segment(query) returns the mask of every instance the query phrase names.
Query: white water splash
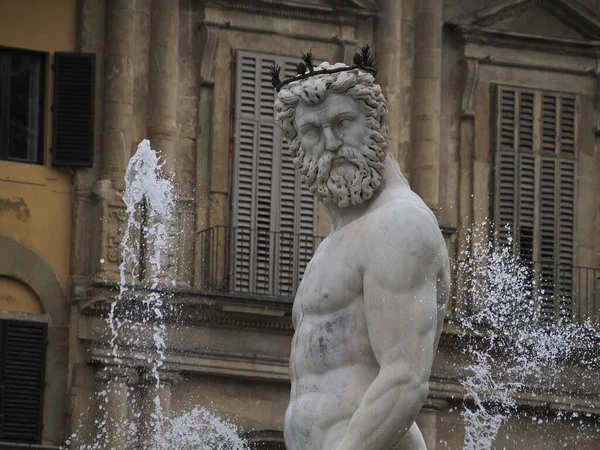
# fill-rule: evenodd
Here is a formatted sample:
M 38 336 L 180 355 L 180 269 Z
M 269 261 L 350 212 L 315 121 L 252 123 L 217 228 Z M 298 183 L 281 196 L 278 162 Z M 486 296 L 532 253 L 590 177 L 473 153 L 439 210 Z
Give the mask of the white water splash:
M 126 189 L 123 196 L 127 222 L 122 241 L 122 261 L 120 265 L 120 277 L 119 294 L 111 305 L 107 320 L 107 326 L 110 331 L 111 350 L 117 364 L 116 371 L 140 371 L 135 367 L 131 367 L 131 360 L 124 362 L 124 352 L 142 344 L 143 336 L 150 334 L 155 352 L 139 366 L 148 365 L 157 389 L 161 386 L 160 369 L 164 365 L 166 348 L 165 302 L 168 298 L 165 287 L 165 280 L 171 280 L 166 262 L 172 263 L 168 248 L 173 237 L 175 192 L 172 179 L 161 174 L 164 162 L 146 139 L 139 144 L 137 151 L 130 161 L 125 175 Z M 164 411 L 158 394 L 152 399 L 154 410 L 149 417 L 143 417 L 139 411 L 134 411 L 133 418 L 115 422 L 109 415 L 111 393 L 117 388 L 120 402 L 135 403 L 139 394 L 134 385 L 129 383 L 124 390 L 122 381 L 114 381 L 108 372 L 105 387 L 97 393 L 97 404 L 101 417 L 95 421 L 97 432 L 93 442 L 80 445 L 78 450 L 109 450 L 107 443 L 116 436 L 109 436 L 110 430 L 116 434 L 123 448 L 138 448 L 146 450 L 248 450 L 247 444 L 238 436 L 236 427 L 200 407 L 178 417 L 171 417 Z M 82 438 L 76 430 L 67 443 Z M 144 437 L 137 423 L 145 422 Z M 142 288 L 148 292 L 143 294 L 136 288 Z
M 463 299 L 468 299 L 475 314 L 462 321 L 464 336 L 470 335 L 472 343 L 468 349 L 473 359 L 468 369 L 472 374 L 460 380 L 472 405 L 465 408 L 461 414 L 465 423 L 465 433 L 464 448 L 468 450 L 491 450 L 499 429 L 516 409 L 515 395 L 521 391 L 534 387 L 560 391 L 561 386 L 557 385 L 560 363 L 569 359 L 576 350 L 593 350 L 596 331 L 588 324 L 554 323 L 542 325 L 539 303 L 535 297 L 535 287 L 531 271 L 507 248 L 495 248 L 491 242 L 478 236 L 473 245 L 473 252 L 456 267 L 467 283 L 460 293 Z M 590 365 L 600 365 L 600 357 L 586 362 Z M 474 233 L 485 233 L 485 224 Z

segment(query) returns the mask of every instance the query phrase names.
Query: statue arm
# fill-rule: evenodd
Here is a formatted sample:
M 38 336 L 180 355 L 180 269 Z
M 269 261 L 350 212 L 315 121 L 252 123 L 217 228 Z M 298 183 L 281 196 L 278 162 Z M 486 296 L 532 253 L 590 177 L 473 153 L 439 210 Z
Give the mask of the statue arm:
M 420 210 L 416 215 L 413 211 L 392 213 L 386 212 L 379 223 L 372 247 L 372 255 L 364 269 L 363 282 L 364 307 L 370 342 L 380 366 L 380 372 L 367 390 L 351 419 L 345 435 L 335 450 L 387 450 L 397 444 L 413 423 L 428 393 L 428 380 L 433 358 L 437 324 L 437 305 L 436 301 L 440 262 L 445 253 L 440 251 L 440 241 L 443 242 L 433 218 Z

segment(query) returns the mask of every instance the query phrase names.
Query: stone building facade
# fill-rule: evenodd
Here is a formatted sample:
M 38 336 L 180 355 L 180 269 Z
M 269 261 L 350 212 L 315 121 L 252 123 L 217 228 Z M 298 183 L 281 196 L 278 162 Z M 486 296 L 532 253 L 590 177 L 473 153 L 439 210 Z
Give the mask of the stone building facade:
M 0 448 L 12 448 L 7 442 L 18 442 L 23 446 L 42 443 L 57 445 L 64 440 L 64 418 L 68 408 L 69 348 L 70 258 L 72 203 L 72 172 L 61 160 L 73 139 L 70 127 L 58 129 L 65 119 L 64 111 L 57 104 L 58 99 L 67 102 L 80 92 L 76 86 L 66 88 L 62 82 L 70 71 L 62 63 L 73 56 L 77 48 L 77 0 L 59 0 L 51 3 L 41 0 L 29 2 L 0 2 Z M 85 58 L 89 67 L 93 58 Z
M 80 0 L 78 7 L 78 51 L 96 55 L 94 160 L 91 168 L 77 169 L 73 175 L 72 214 L 70 292 L 60 307 L 71 312 L 63 339 L 68 369 L 61 386 L 45 387 L 64 396 L 64 434 L 44 435 L 43 443 L 55 445 L 76 430 L 73 447 L 94 441 L 102 392 L 109 382 L 108 431 L 123 419 L 134 420 L 156 394 L 169 414 L 181 414 L 199 404 L 232 420 L 257 448 L 283 448 L 282 424 L 289 396 L 288 359 L 293 331 L 290 318 L 293 293 L 308 257 L 328 230 L 327 219 L 301 187 L 283 152 L 284 145 L 272 119 L 273 92 L 265 72 L 273 60 L 292 71 L 301 51 L 311 50 L 318 60 L 349 61 L 357 46 L 372 43 L 379 61 L 377 78 L 388 100 L 389 148 L 417 193 L 436 214 L 454 261 L 474 251 L 469 229 L 479 225 L 501 237 L 504 224 L 516 229 L 516 251 L 556 282 L 561 280 L 553 260 L 569 267 L 567 306 L 542 298 L 548 322 L 566 315 L 576 320 L 598 318 L 597 270 L 600 266 L 600 158 L 597 140 L 600 124 L 598 63 L 600 23 L 598 2 L 513 0 L 338 0 Z M 164 171 L 175 175 L 178 220 L 169 245 L 167 266 L 158 275 L 159 287 L 178 314 L 166 318 L 166 353 L 159 387 L 153 384 L 147 361 L 153 357 L 148 337 L 142 330 L 137 345 L 123 345 L 115 358 L 105 319 L 118 292 L 121 239 L 125 230 L 124 177 L 128 161 L 144 137 L 164 156 Z M 597 370 L 572 361 L 563 373 L 563 391 L 526 390 L 517 398 L 518 408 L 497 437 L 497 448 L 597 448 L 600 436 L 597 426 L 600 384 L 578 384 L 582 371 Z M 460 414 L 465 393 L 460 383 L 469 361 L 457 320 L 473 311 L 467 297 L 454 295 L 430 381 L 430 395 L 418 419 L 429 449 L 462 448 L 464 428 Z M 584 274 L 593 288 L 584 298 L 575 288 L 575 274 Z M 141 274 L 129 291 L 142 296 L 151 289 Z M 135 389 L 139 403 L 126 403 L 124 392 Z M 559 422 L 543 419 L 571 413 L 578 418 Z M 113 448 L 127 448 L 114 433 Z M 142 233 L 138 249 L 142 258 L 145 237 Z

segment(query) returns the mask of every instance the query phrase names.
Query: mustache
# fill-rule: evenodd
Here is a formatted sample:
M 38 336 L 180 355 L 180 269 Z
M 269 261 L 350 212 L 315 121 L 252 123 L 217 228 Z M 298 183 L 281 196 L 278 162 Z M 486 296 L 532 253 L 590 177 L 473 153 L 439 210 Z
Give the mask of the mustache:
M 346 161 L 351 163 L 358 167 L 361 173 L 366 175 L 366 173 L 369 165 L 383 170 L 383 165 L 380 161 L 369 158 L 364 149 L 346 146 L 339 149 L 334 152 L 326 151 L 318 158 L 305 154 L 300 172 L 302 177 L 301 181 L 307 185 L 311 185 L 315 182 L 325 183 L 330 177 L 332 165 L 333 161 Z

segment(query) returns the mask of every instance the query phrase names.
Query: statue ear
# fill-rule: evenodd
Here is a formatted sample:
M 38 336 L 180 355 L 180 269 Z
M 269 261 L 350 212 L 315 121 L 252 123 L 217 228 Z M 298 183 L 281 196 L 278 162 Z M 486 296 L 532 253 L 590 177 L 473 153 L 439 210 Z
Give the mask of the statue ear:
M 381 129 L 381 131 L 386 133 L 385 134 L 387 135 L 387 110 L 385 106 L 385 104 L 381 103 L 378 106 L 378 117 Z

